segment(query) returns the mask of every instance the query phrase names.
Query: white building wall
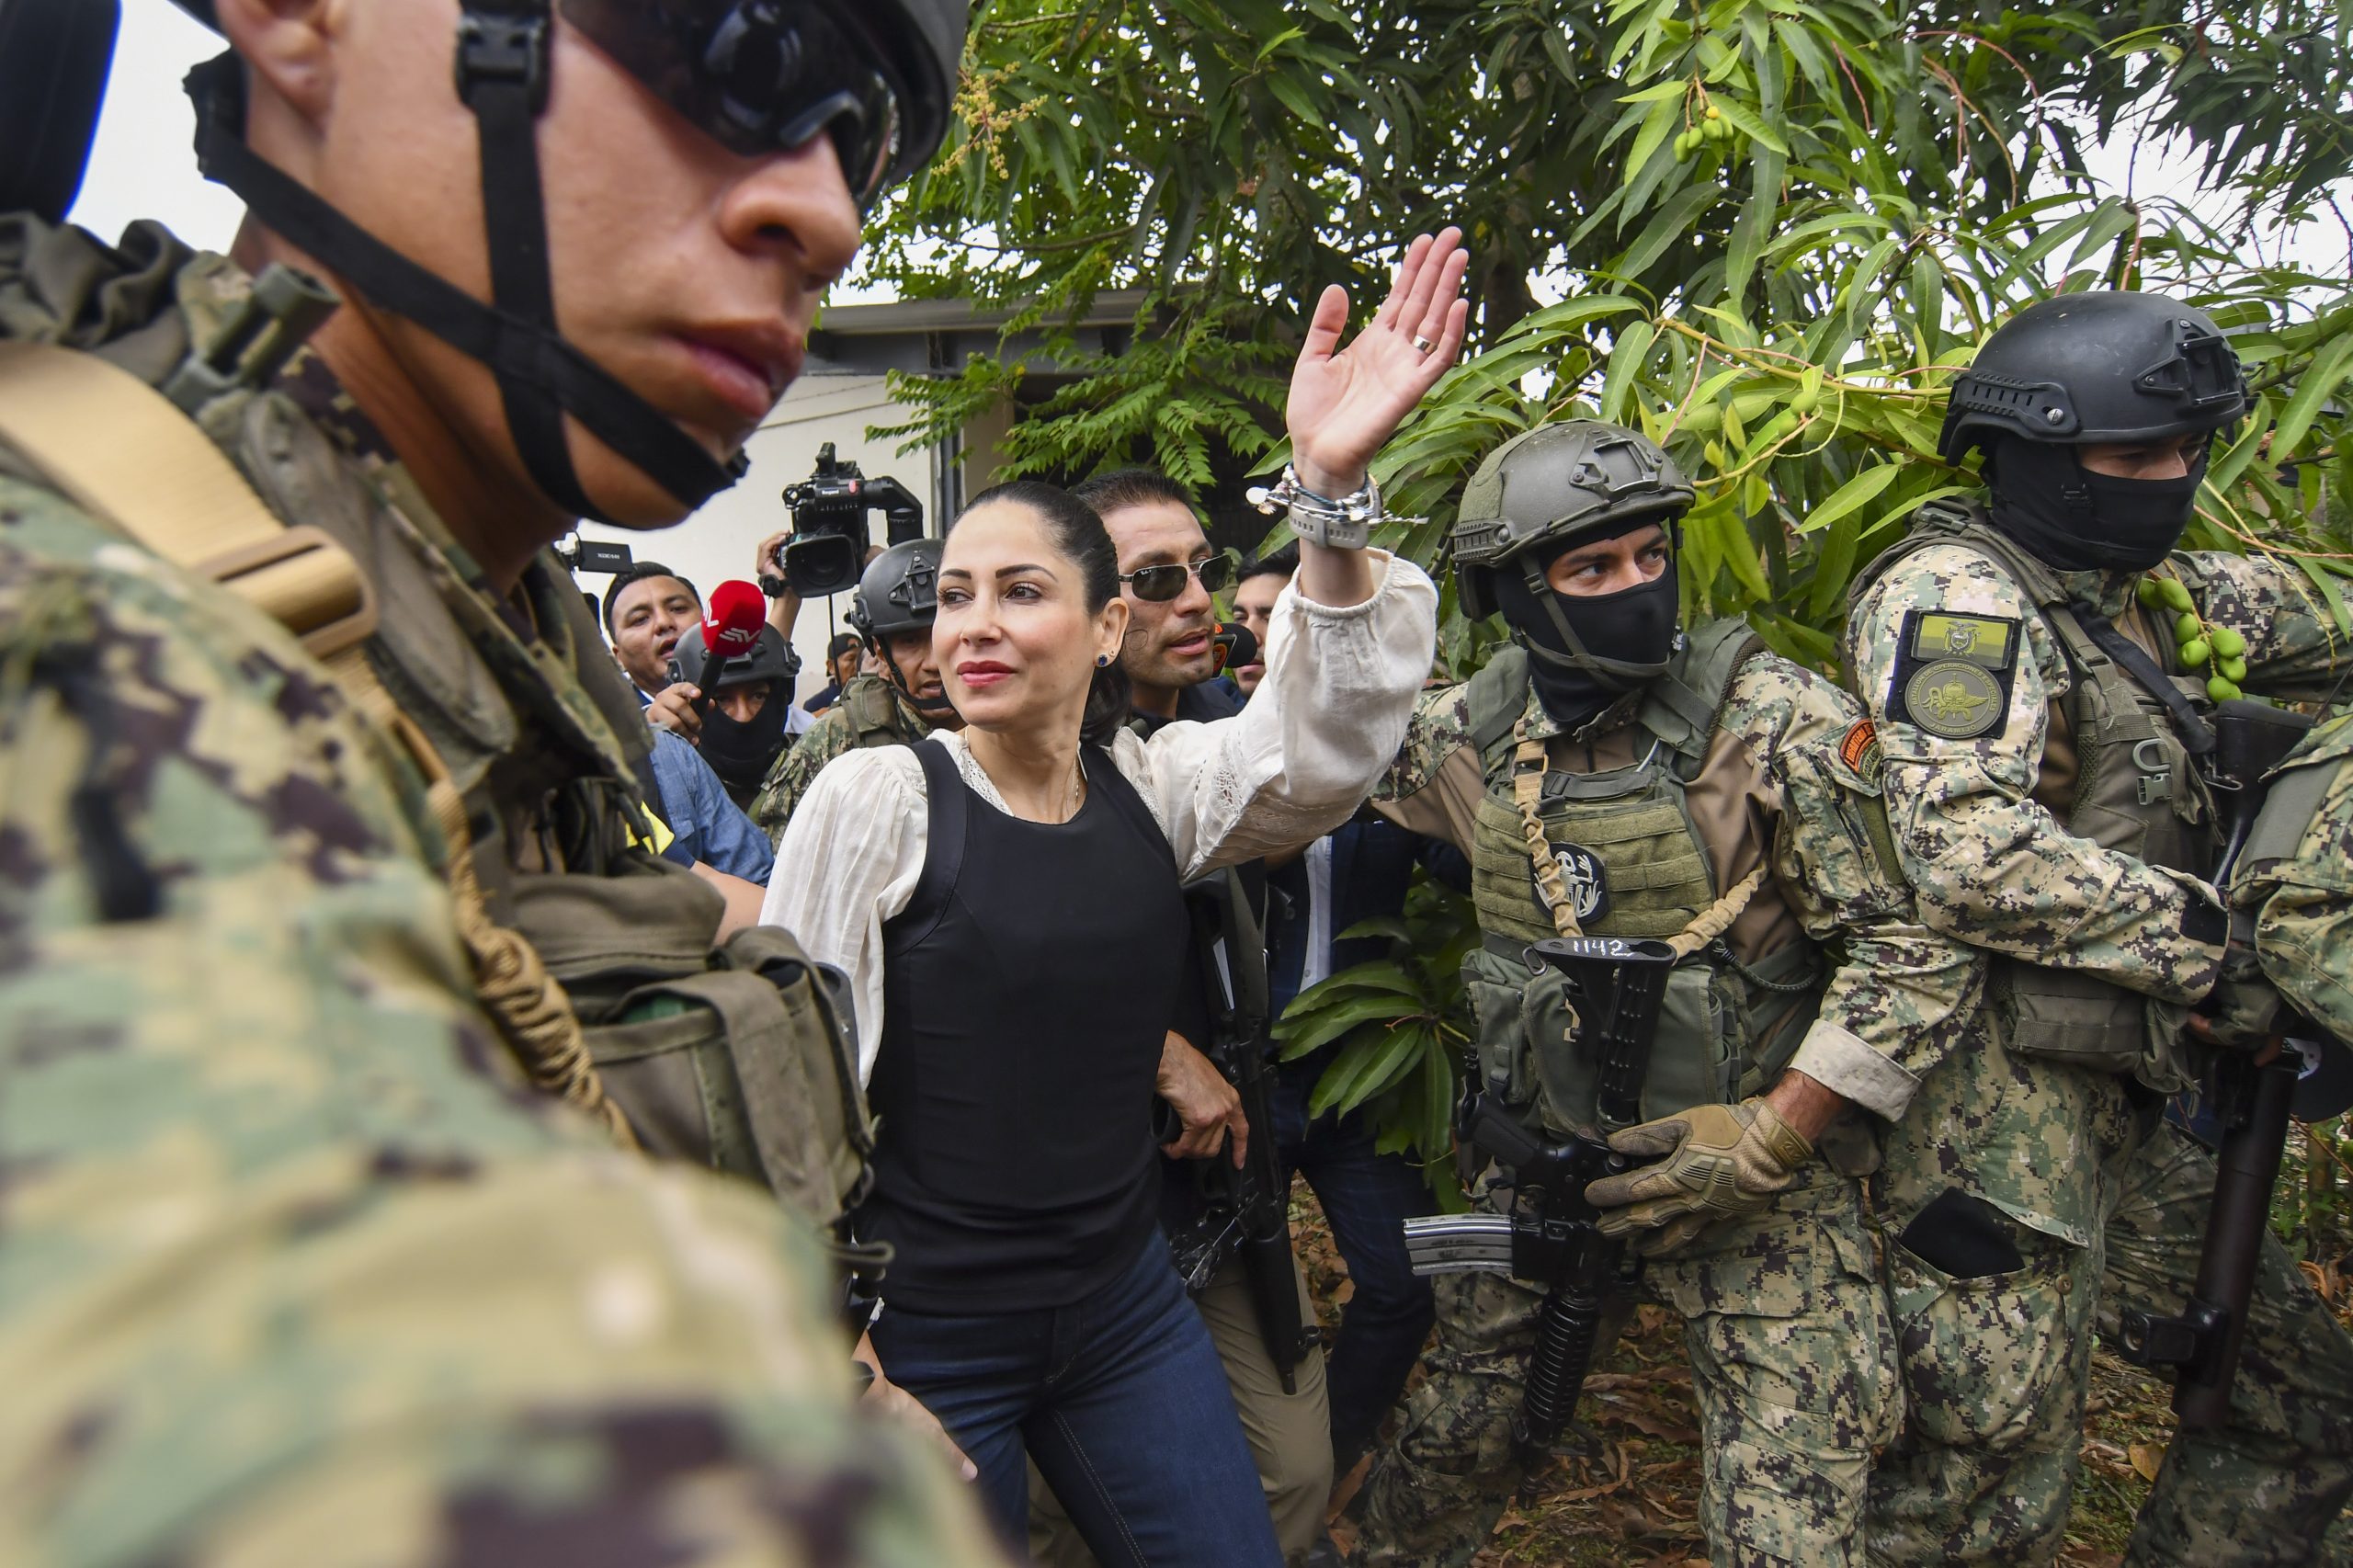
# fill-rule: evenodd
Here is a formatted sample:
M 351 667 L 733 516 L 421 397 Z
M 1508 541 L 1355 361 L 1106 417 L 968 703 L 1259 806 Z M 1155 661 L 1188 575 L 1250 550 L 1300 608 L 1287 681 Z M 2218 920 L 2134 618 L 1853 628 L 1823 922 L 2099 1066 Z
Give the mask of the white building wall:
M 892 440 L 868 441 L 866 428 L 900 423 L 904 412 L 889 401 L 884 377 L 808 373 L 794 385 L 746 445 L 751 465 L 744 479 L 671 529 L 640 533 L 589 523 L 581 528 L 585 537 L 627 543 L 636 558 L 656 560 L 684 574 L 707 597 L 716 583 L 730 578 L 752 579 L 754 550 L 764 538 L 790 525 L 790 514 L 779 496 L 784 486 L 810 476 L 820 444 L 831 439 L 841 460 L 855 460 L 869 477 L 892 476 L 929 505 L 936 455 L 927 449 L 900 456 Z M 803 605 L 793 641 L 804 662 L 798 695 L 803 699 L 824 685 L 824 648 L 850 606 L 847 592 Z M 594 574 L 582 576 L 583 586 L 601 598 L 610 579 Z M 878 543 L 883 522 L 879 512 L 870 518 Z M 937 532 L 940 521 L 926 515 L 926 528 Z

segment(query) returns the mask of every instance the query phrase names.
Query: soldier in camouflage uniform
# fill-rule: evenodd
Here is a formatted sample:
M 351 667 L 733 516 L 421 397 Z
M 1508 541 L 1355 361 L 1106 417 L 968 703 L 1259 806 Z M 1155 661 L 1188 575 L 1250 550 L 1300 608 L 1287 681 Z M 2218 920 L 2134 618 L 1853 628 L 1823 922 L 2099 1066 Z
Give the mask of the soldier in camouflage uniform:
M 2257 953 L 2264 971 L 2293 1008 L 2342 1041 L 2353 1041 L 2353 712 L 2338 711 L 2315 727 L 2273 778 L 2259 824 L 2242 854 L 2230 891 L 2234 905 L 2255 913 Z
M 1961 1037 L 1983 965 L 1915 925 L 1878 806 L 1878 749 L 1858 707 L 1834 685 L 1765 651 L 1742 621 L 1681 631 L 1671 533 L 1693 492 L 1663 452 L 1638 434 L 1577 420 L 1520 436 L 1486 460 L 1465 491 L 1452 543 L 1459 589 L 1472 612 L 1500 608 L 1515 641 L 1468 683 L 1430 692 L 1375 805 L 1408 827 L 1452 841 L 1470 856 L 1483 944 L 1466 962 L 1483 1085 L 1540 1128 L 1597 1124 L 1590 1064 L 1564 1046 L 1569 1023 L 1558 979 L 1526 963 L 1527 944 L 1560 933 L 1670 938 L 1685 955 L 1674 971 L 1643 1093 L 1643 1125 L 1611 1130 L 1613 1145 L 1643 1164 L 1588 1190 L 1650 1262 L 1646 1287 L 1682 1312 L 1704 1427 L 1702 1524 L 1719 1564 L 1859 1562 L 1868 1466 L 1899 1419 L 1887 1325 L 1858 1178 L 1872 1163 L 1878 1120 L 1903 1117 L 1915 1086 Z M 1481 1549 L 1519 1476 L 1511 1437 L 1542 1291 L 1518 1279 L 1476 1273 L 1438 1278 L 1438 1339 L 1393 1447 L 1377 1456 L 1360 1502 L 1362 1563 L 1459 1566 Z M 1503 1178 L 1491 1173 L 1475 1193 L 1482 1209 L 1509 1211 Z
M 847 619 L 889 674 L 854 676 L 824 714 L 777 759 L 751 808 L 754 822 L 779 843 L 794 810 L 819 771 L 838 755 L 872 746 L 912 744 L 935 729 L 961 729 L 962 721 L 948 699 L 930 650 L 941 541 L 926 538 L 893 545 L 867 563 Z
M 282 267 L 260 278 L 137 223 L 118 248 L 23 211 L 0 216 L 0 1560 L 10 1563 L 990 1562 L 986 1536 L 936 1456 L 851 1411 L 837 1290 L 813 1235 L 756 1187 L 615 1153 L 615 1133 L 658 1147 L 661 1127 L 577 1116 L 526 1082 L 605 1108 L 589 1050 L 623 1040 L 643 1062 L 729 1042 L 702 1015 L 826 1007 L 786 944 L 730 956 L 778 967 L 743 973 L 660 948 L 684 903 L 626 894 L 676 887 L 632 842 L 655 836 L 625 736 L 643 731 L 547 544 L 566 523 L 509 448 L 488 373 L 443 358 L 429 388 L 382 347 L 395 327 L 374 298 L 296 351 L 306 290 Z M 416 277 L 322 233 L 305 190 L 241 158 L 344 172 L 356 149 L 448 164 L 453 118 L 473 167 L 472 119 L 410 11 L 377 3 L 324 13 L 223 4 L 237 54 L 203 74 L 208 158 L 261 194 L 240 254 L 266 259 L 289 222 L 418 309 Z M 469 15 L 463 45 L 485 138 L 514 151 L 502 50 L 546 72 L 551 26 L 574 147 L 549 133 L 551 185 L 679 156 L 689 139 L 573 28 L 512 9 Z M 856 233 L 824 115 L 755 156 L 710 148 L 676 171 L 677 192 L 767 203 L 759 233 L 796 197 L 811 278 L 831 276 Z M 609 935 L 546 913 L 595 907 L 563 882 L 616 886 L 613 918 L 651 912 L 638 951 L 668 1005 L 583 1037 Z M 384 169 L 369 218 L 446 261 L 472 238 L 432 191 Z M 625 459 L 584 438 L 563 479 L 639 519 L 679 515 Z M 733 1157 L 792 1200 L 830 1202 L 838 1171 L 833 1151 L 782 1148 Z M 909 156 L 935 145 L 961 21 L 935 17 L 931 130 L 910 121 Z M 805 326 L 814 297 L 790 265 L 767 273 L 770 309 Z M 712 247 L 647 219 L 648 246 Z M 465 314 L 438 297 L 426 312 L 462 338 Z M 582 357 L 552 398 L 605 374 Z M 450 447 L 425 414 L 474 421 Z M 745 411 L 711 441 L 731 449 L 758 416 Z M 606 377 L 598 421 L 635 392 Z
M 2112 1333 L 2123 1311 L 2178 1312 L 2194 1273 L 2214 1167 L 2210 1153 L 2160 1119 L 2164 1098 L 2194 1082 L 2187 1008 L 2210 1038 L 2268 1009 L 2259 991 L 2218 982 L 2226 930 L 2209 873 L 2219 850 L 2199 756 L 2212 744 L 2202 714 L 2237 681 L 2275 697 L 2314 698 L 2331 682 L 2335 633 L 2286 561 L 2178 551 L 2211 441 L 2247 409 L 2236 357 L 2200 312 L 2156 296 L 2089 292 L 2034 305 L 1994 335 L 1954 390 L 1942 440 L 1949 462 L 1984 445 L 1991 498 L 1932 504 L 1856 582 L 1847 650 L 1855 684 L 1879 727 L 1890 825 L 1925 922 L 1991 956 L 1986 1005 L 1972 1040 L 1923 1084 L 1874 1183 L 1909 1408 L 1906 1430 L 1872 1480 L 1872 1551 L 1888 1562 L 2048 1562 L 2060 1547 L 2075 1476 L 2096 1324 Z M 2353 1346 L 2268 1238 L 2229 1426 L 2177 1437 L 2137 1524 L 2127 1563 L 2308 1562 L 2353 1485 Z

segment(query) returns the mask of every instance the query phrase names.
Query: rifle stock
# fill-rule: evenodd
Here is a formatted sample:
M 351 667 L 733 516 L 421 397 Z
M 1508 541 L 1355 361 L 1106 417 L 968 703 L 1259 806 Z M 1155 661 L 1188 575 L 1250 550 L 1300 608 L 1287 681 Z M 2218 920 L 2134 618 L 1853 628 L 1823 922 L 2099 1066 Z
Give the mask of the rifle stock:
M 2261 1249 L 2290 1123 L 2290 1106 L 2298 1075 L 2292 1058 L 2279 1057 L 2259 1065 L 2249 1052 L 2234 1051 L 2222 1053 L 2212 1066 L 2213 1095 L 2223 1131 L 2217 1152 L 2217 1176 L 2192 1294 L 2178 1315 L 2126 1312 L 2121 1327 L 2123 1355 L 2143 1366 L 2176 1369 L 2174 1409 L 2183 1429 L 2211 1429 L 2225 1423 Z M 2247 700 L 2222 703 L 2214 719 L 2216 777 L 2209 780 L 2226 820 L 2225 843 L 2213 881 L 2226 886 L 2267 798 L 2266 776 L 2289 755 L 2313 723 L 2311 718 Z M 2225 963 L 2253 955 L 2252 916 L 2233 913 Z M 2294 1019 L 2290 1032 L 2308 1032 L 2311 1026 Z

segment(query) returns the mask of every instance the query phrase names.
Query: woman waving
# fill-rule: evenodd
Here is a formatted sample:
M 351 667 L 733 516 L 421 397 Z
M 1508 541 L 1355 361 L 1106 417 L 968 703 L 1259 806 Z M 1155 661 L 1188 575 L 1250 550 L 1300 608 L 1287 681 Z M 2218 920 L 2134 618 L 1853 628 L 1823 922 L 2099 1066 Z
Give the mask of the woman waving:
M 1112 544 L 1097 516 L 1062 490 L 1024 482 L 984 493 L 951 526 L 939 573 L 934 655 L 966 729 L 914 744 L 845 755 L 819 775 L 783 838 L 764 915 L 851 976 L 878 1137 L 874 1193 L 858 1216 L 860 1233 L 896 1248 L 870 1346 L 887 1378 L 923 1401 L 970 1458 L 1008 1542 L 1024 1534 L 1026 1449 L 1103 1564 L 1275 1565 L 1276 1541 L 1219 1361 L 1157 1233 L 1151 1097 L 1188 948 L 1179 886 L 1208 870 L 1313 839 L 1351 813 L 1398 747 L 1435 649 L 1435 591 L 1417 567 L 1364 547 L 1370 458 L 1454 358 L 1464 333 L 1460 234 L 1415 241 L 1380 313 L 1340 352 L 1347 299 L 1335 287 L 1318 303 L 1288 402 L 1296 466 L 1285 476 L 1302 564 L 1274 609 L 1259 696 L 1232 720 L 1167 725 L 1145 743 L 1124 731 L 1128 695 L 1116 662 L 1127 619 Z

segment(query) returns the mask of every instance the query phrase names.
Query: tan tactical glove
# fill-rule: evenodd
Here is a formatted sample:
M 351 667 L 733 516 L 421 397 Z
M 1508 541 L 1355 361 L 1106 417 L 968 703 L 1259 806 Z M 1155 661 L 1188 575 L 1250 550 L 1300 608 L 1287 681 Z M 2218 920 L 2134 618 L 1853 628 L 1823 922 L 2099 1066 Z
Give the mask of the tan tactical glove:
M 1712 1221 L 1756 1213 L 1768 1206 L 1813 1156 L 1813 1148 L 1760 1097 L 1733 1106 L 1705 1105 L 1621 1131 L 1609 1138 L 1611 1149 L 1632 1158 L 1656 1162 L 1588 1184 L 1586 1198 L 1604 1212 L 1598 1227 L 1613 1238 L 1639 1234 L 1631 1244 L 1644 1257 L 1665 1256 L 1687 1244 Z

